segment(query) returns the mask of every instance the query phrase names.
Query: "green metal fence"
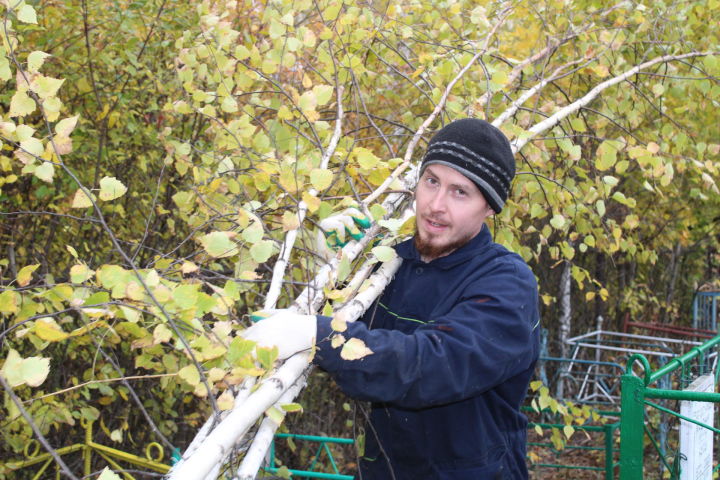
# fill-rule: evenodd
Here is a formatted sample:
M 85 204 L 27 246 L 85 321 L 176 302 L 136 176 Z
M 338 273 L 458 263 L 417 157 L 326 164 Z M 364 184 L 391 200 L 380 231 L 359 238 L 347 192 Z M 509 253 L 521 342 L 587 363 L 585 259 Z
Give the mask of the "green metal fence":
M 647 358 L 640 354 L 633 355 L 628 361 L 625 373 L 621 378 L 620 467 L 620 480 L 640 480 L 644 478 L 645 440 L 647 435 L 650 447 L 661 461 L 661 468 L 670 472 L 670 478 L 680 478 L 680 456 L 678 452 L 667 453 L 662 445 L 658 444 L 647 421 L 649 411 L 654 411 L 698 425 L 711 431 L 717 436 L 720 430 L 714 427 L 684 416 L 677 412 L 652 400 L 661 400 L 707 402 L 720 403 L 720 394 L 712 392 L 697 392 L 680 390 L 692 379 L 712 372 L 711 361 L 716 363 L 718 346 L 720 348 L 720 334 L 701 345 L 694 347 L 686 354 L 673 358 L 665 365 L 653 371 Z M 654 384 L 673 375 L 678 374 L 679 378 L 675 383 L 680 389 L 653 388 Z M 633 373 L 633 367 L 637 364 L 643 368 L 645 374 L 642 378 Z M 716 386 L 718 379 L 718 369 L 715 364 L 714 373 Z M 718 472 L 719 466 L 715 465 L 713 472 Z
M 318 445 L 310 465 L 307 470 L 287 469 L 293 478 L 316 478 L 334 480 L 353 480 L 355 476 L 341 474 L 338 468 L 334 457 L 329 445 L 350 445 L 354 443 L 353 438 L 340 438 L 305 435 L 280 433 L 275 435 L 269 454 L 270 458 L 269 466 L 263 469 L 270 473 L 278 473 L 280 469 L 278 468 L 275 453 L 275 441 L 279 439 L 289 439 L 317 443 Z M 316 470 L 324 454 L 333 472 L 331 473 L 325 473 Z
M 561 450 L 556 450 L 552 443 L 544 442 L 528 442 L 528 447 L 535 447 L 546 448 L 552 450 L 558 458 L 562 458 L 566 453 L 578 450 L 598 453 L 602 452 L 604 465 L 602 467 L 575 465 L 568 463 L 550 463 L 544 462 L 530 464 L 531 469 L 577 470 L 592 471 L 604 474 L 604 480 L 615 480 L 615 470 L 618 465 L 614 455 L 619 451 L 614 446 L 616 433 L 620 425 L 619 421 L 611 423 L 607 423 L 603 425 L 573 425 L 573 429 L 588 432 L 599 432 L 603 434 L 603 439 L 602 446 L 598 445 L 590 445 L 568 444 Z M 564 424 L 538 423 L 531 422 L 528 427 L 531 429 L 537 426 L 543 429 L 551 429 L 555 428 L 561 430 L 566 426 Z

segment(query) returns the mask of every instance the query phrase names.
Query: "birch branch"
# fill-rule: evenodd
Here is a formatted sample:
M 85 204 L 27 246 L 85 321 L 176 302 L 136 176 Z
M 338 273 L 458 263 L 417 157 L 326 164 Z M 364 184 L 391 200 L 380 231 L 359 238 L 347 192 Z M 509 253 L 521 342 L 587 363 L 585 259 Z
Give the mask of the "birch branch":
M 381 293 L 390 281 L 402 263 L 402 257 L 397 257 L 392 260 L 383 264 L 370 278 L 370 287 L 360 293 L 347 305 L 336 312 L 336 316 L 346 322 L 357 321 Z M 264 419 L 254 438 L 252 445 L 246 454 L 236 476 L 236 480 L 253 480 L 263 461 L 277 429 L 280 425 L 268 417 Z M 301 374 L 299 379 L 283 395 L 275 405 L 278 409 L 284 404 L 292 402 L 304 386 L 311 367 L 307 367 Z M 403 214 L 408 217 L 412 214 L 412 209 L 408 208 Z
M 550 77 L 545 78 L 533 87 L 529 89 L 514 102 L 501 114 L 492 122 L 492 125 L 499 128 L 505 121 L 512 117 L 525 102 L 539 92 L 547 85 L 567 75 L 569 73 L 561 73 L 568 67 L 581 62 L 583 60 L 578 60 L 564 65 L 555 70 Z M 593 60 L 588 60 L 586 64 L 590 62 Z
M 192 455 L 185 457 L 180 469 L 177 464 L 168 474 L 168 480 L 189 480 L 204 479 L 213 469 L 218 464 L 222 465 L 223 460 L 231 451 L 233 446 L 240 441 L 257 419 L 262 416 L 269 406 L 275 403 L 282 395 L 298 378 L 297 372 L 303 372 L 309 361 L 309 354 L 303 352 L 295 355 L 286 360 L 269 379 L 261 383 L 258 389 L 248 396 L 246 401 L 236 406 L 227 417 L 216 426 Z
M 676 55 L 665 55 L 643 63 L 632 68 L 620 75 L 616 76 L 597 85 L 581 98 L 561 109 L 551 116 L 535 125 L 527 131 L 527 134 L 514 140 L 511 144 L 513 153 L 517 153 L 520 150 L 532 139 L 540 133 L 550 129 L 560 122 L 560 121 L 583 107 L 599 96 L 600 93 L 610 87 L 618 84 L 637 74 L 642 70 L 657 64 L 697 57 L 717 54 L 717 52 L 691 52 L 686 54 Z
M 266 456 L 268 450 L 272 442 L 276 431 L 280 424 L 276 422 L 268 416 L 262 421 L 260 426 L 254 437 L 253 441 L 236 473 L 234 480 L 250 480 L 254 479 L 262 464 Z M 311 367 L 307 367 L 293 385 L 287 390 L 282 395 L 278 401 L 274 406 L 279 409 L 284 405 L 292 402 L 299 394 L 306 383 Z
M 412 156 L 417 145 L 421 137 L 427 128 L 436 118 L 444 108 L 451 91 L 454 86 L 466 73 L 475 62 L 487 51 L 490 40 L 507 17 L 506 13 L 493 27 L 493 28 L 487 36 L 482 47 L 451 81 L 447 86 L 440 100 L 433 111 L 420 126 L 413 136 L 404 156 L 403 161 L 379 187 L 361 202 L 365 206 L 369 205 L 387 190 L 390 186 L 411 163 Z
M 290 255 L 300 229 L 307 213 L 308 206 L 304 201 L 300 201 L 297 215 L 298 223 L 298 227 L 287 232 L 280 255 L 274 266 L 271 282 L 263 308 L 269 310 L 275 308 L 279 297 L 287 266 L 289 262 Z M 342 131 L 343 110 L 342 103 L 343 86 L 337 87 L 337 117 L 334 131 L 328 146 L 321 159 L 320 168 L 326 169 L 330 159 L 336 150 Z M 309 193 L 313 196 L 317 195 L 317 190 L 313 188 Z

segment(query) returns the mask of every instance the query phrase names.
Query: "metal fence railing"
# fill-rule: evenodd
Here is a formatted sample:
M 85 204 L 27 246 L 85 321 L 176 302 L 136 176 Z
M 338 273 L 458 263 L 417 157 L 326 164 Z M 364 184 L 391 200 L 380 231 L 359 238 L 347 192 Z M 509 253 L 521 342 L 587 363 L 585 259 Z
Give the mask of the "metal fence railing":
M 713 418 L 712 413 L 720 402 L 720 394 L 715 393 L 718 377 L 717 361 L 720 344 L 720 334 L 684 354 L 673 358 L 654 371 L 643 354 L 634 354 L 628 361 L 625 373 L 621 378 L 620 465 L 620 480 L 640 480 L 647 477 L 648 459 L 658 459 L 657 468 L 672 479 L 679 479 L 687 456 L 680 453 L 680 429 L 672 429 L 674 437 L 658 443 L 656 434 L 653 430 L 653 416 L 664 416 L 698 426 L 714 433 L 715 445 L 710 447 L 704 462 L 713 474 L 719 471 L 718 456 L 712 451 L 717 448 L 717 440 L 720 429 L 677 411 L 677 404 L 683 401 L 712 403 L 709 418 Z M 693 391 L 686 388 L 695 380 L 704 376 L 710 376 L 711 391 Z M 633 367 L 642 366 L 643 376 L 634 374 Z M 652 386 L 663 382 L 671 388 L 656 388 Z

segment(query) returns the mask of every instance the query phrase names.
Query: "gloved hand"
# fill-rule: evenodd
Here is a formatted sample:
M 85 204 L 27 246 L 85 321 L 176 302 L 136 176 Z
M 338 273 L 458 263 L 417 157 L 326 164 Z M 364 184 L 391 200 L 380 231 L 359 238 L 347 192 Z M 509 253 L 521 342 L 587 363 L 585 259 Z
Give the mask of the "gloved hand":
M 332 258 L 334 251 L 346 245 L 350 240 L 347 236 L 355 240 L 361 239 L 364 235 L 363 229 L 369 228 L 371 224 L 368 218 L 356 208 L 348 208 L 341 213 L 327 217 L 319 222 L 320 228 L 317 233 L 316 243 L 317 251 L 327 259 Z
M 271 348 L 276 345 L 279 351 L 278 359 L 283 360 L 299 352 L 311 349 L 315 344 L 315 339 L 317 331 L 316 317 L 312 315 L 304 315 L 291 312 L 287 310 L 276 310 L 274 314 L 255 323 L 243 332 L 242 336 L 247 340 L 251 340 L 261 347 Z M 262 312 L 258 312 L 257 316 L 262 317 Z M 250 317 L 256 317 L 255 313 Z

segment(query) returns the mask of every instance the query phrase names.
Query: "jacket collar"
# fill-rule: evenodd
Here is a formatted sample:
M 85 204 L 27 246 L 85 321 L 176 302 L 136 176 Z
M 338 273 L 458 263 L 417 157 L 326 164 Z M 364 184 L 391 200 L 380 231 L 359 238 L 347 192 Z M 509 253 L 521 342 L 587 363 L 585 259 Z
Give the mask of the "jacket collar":
M 449 269 L 476 256 L 492 242 L 492 238 L 488 227 L 485 223 L 480 232 L 466 244 L 446 256 L 437 258 L 427 263 L 427 265 L 431 265 L 443 269 Z M 417 250 L 414 243 L 414 237 L 395 246 L 395 249 L 399 256 L 405 260 L 411 260 L 423 263 Z

